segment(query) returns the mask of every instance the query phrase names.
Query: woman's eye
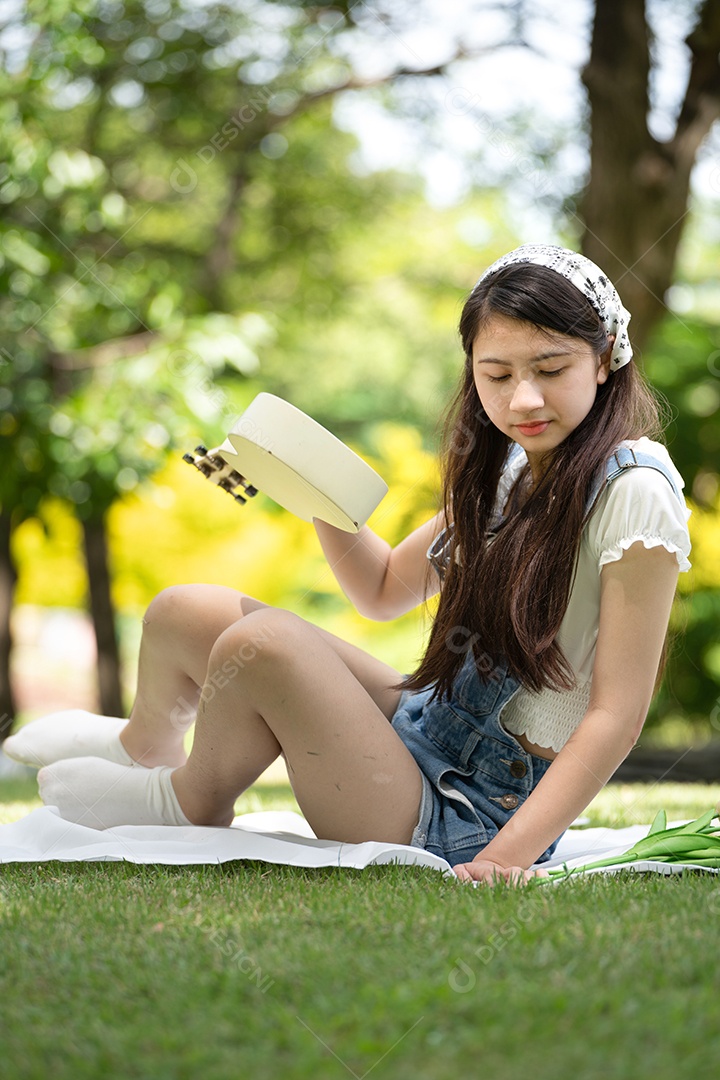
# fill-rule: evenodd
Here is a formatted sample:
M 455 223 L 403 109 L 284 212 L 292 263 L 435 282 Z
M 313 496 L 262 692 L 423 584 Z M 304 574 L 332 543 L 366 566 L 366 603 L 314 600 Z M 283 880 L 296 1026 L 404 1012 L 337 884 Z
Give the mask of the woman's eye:
M 538 375 L 546 376 L 551 378 L 559 376 L 566 368 L 562 367 L 557 369 L 544 370 L 540 369 L 538 371 Z M 485 377 L 492 383 L 502 383 L 511 378 L 511 374 L 506 374 L 499 376 L 488 375 Z

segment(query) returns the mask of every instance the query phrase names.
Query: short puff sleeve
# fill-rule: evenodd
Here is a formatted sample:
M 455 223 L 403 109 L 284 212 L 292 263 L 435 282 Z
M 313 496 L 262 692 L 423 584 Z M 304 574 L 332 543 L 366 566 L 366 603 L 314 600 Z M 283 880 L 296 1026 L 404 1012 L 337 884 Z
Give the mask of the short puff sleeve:
M 614 480 L 602 494 L 586 526 L 586 541 L 597 561 L 598 571 L 606 564 L 621 559 L 625 551 L 634 543 L 642 541 L 646 548 L 662 546 L 676 555 L 681 573 L 692 568 L 688 558 L 691 546 L 687 522 L 691 512 L 684 501 L 678 498 L 669 482 L 658 470 L 648 467 L 632 467 Z

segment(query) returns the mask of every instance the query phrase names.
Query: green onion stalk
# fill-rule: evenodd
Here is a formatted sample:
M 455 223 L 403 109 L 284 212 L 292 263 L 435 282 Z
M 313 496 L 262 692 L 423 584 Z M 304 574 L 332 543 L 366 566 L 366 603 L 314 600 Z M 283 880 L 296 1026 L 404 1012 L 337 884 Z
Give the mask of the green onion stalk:
M 717 809 L 711 809 L 695 820 L 673 828 L 667 828 L 667 816 L 665 810 L 660 810 L 654 820 L 647 835 L 638 841 L 628 851 L 573 868 L 566 866 L 548 871 L 548 880 L 556 880 L 610 866 L 641 861 L 665 863 L 669 865 L 688 864 L 695 866 L 720 870 L 720 817 Z M 711 824 L 717 817 L 718 825 Z

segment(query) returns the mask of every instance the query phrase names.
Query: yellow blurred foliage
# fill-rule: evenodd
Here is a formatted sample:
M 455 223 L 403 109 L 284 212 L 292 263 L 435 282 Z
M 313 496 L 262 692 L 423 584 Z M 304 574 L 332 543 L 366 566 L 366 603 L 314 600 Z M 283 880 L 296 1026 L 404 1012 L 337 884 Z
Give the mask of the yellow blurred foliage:
M 428 609 L 421 608 L 392 623 L 374 623 L 357 614 L 343 595 L 324 557 L 312 525 L 279 508 L 261 493 L 243 508 L 180 459 L 170 459 L 152 480 L 113 506 L 108 522 L 114 602 L 120 611 L 139 615 L 158 592 L 171 584 L 201 582 L 227 585 L 247 592 L 268 603 L 289 608 L 374 653 L 408 672 L 421 652 L 421 639 L 428 627 Z M 80 525 L 65 503 L 49 498 L 44 507 L 45 527 L 38 520 L 28 520 L 15 531 L 14 549 L 19 571 L 17 603 L 44 606 L 83 607 L 87 590 Z M 407 425 L 379 424 L 371 434 L 375 455 L 362 455 L 386 480 L 390 490 L 369 521 L 370 526 L 393 546 L 438 510 L 439 474 L 436 457 L 423 448 L 419 432 Z M 693 571 L 679 579 L 682 593 L 720 587 L 720 498 L 711 510 L 694 507 L 690 521 Z
M 43 507 L 44 523 L 34 518 L 26 520 L 15 532 L 13 538 L 13 555 L 19 571 L 15 602 L 47 606 L 76 607 L 83 606 L 87 590 L 86 570 L 81 550 L 82 532 L 80 523 L 63 501 L 49 496 Z
M 222 584 L 245 591 L 270 604 L 287 607 L 363 647 L 367 647 L 407 671 L 419 654 L 424 618 L 422 609 L 390 624 L 373 623 L 359 616 L 345 599 L 325 559 L 313 526 L 284 511 L 261 493 L 243 507 L 178 458 L 168 461 L 154 478 L 114 505 L 108 519 L 113 598 L 118 610 L 138 616 L 161 589 L 174 584 L 197 582 Z M 44 506 L 45 530 L 38 520 L 28 520 L 15 531 L 14 551 L 19 571 L 17 603 L 44 606 L 82 607 L 87 591 L 80 524 L 65 503 L 49 498 Z M 383 424 L 374 431 L 375 456 L 362 455 L 385 479 L 390 489 L 368 524 L 393 545 L 436 512 L 439 482 L 435 457 L 423 449 L 419 433 L 407 426 Z
M 711 508 L 700 508 L 688 499 L 688 504 L 692 510 L 689 526 L 692 544 L 692 550 L 690 558 L 693 568 L 688 574 L 680 575 L 679 588 L 684 593 L 691 593 L 698 589 L 720 589 L 720 494 Z

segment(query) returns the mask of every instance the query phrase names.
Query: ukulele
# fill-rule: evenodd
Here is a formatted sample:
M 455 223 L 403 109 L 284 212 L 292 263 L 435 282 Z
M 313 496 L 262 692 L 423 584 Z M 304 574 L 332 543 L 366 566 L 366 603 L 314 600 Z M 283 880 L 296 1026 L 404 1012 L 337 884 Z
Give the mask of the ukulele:
M 288 402 L 272 394 L 260 393 L 238 419 L 222 445 L 209 451 L 203 444 L 182 458 L 242 505 L 261 491 L 281 506 L 307 522 L 317 518 L 348 532 L 358 532 L 388 491 L 388 485 L 366 462 L 323 426 Z

